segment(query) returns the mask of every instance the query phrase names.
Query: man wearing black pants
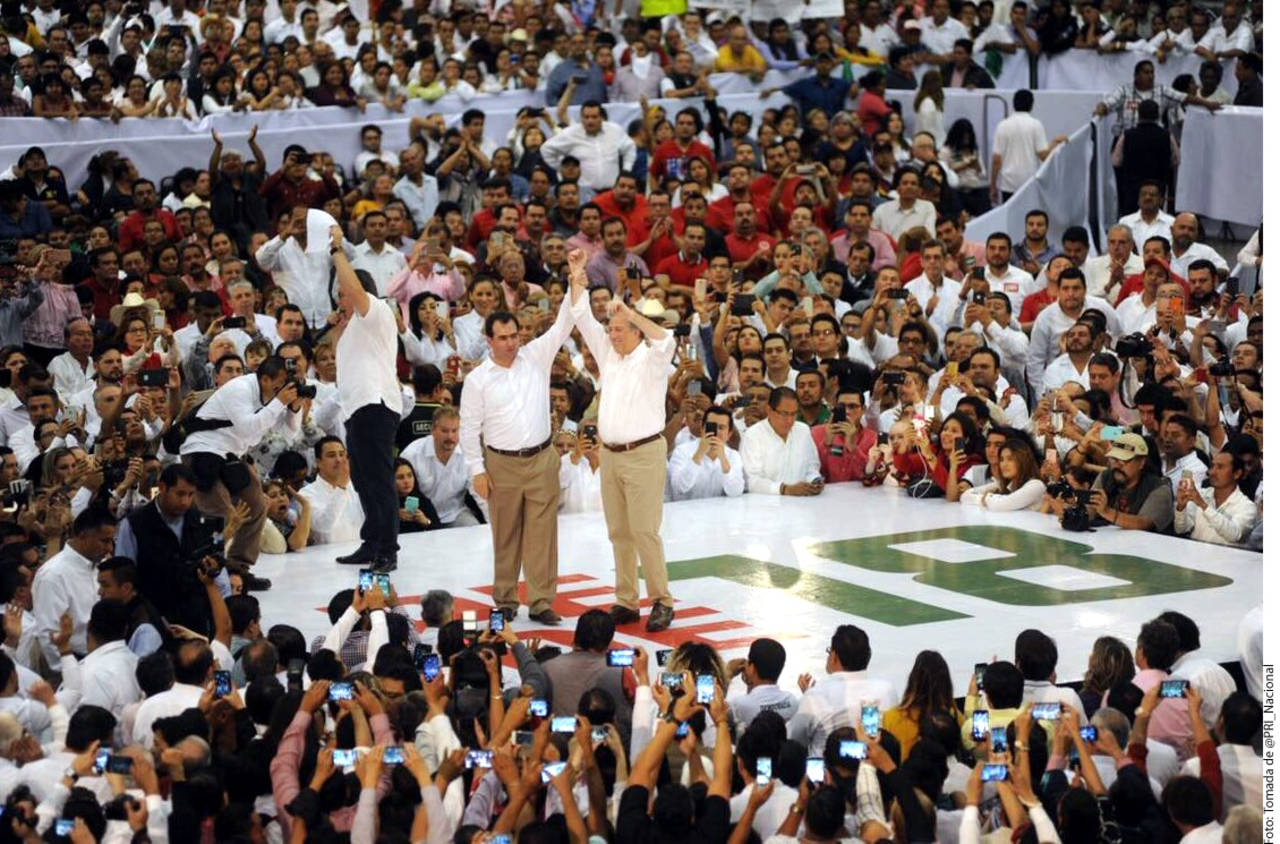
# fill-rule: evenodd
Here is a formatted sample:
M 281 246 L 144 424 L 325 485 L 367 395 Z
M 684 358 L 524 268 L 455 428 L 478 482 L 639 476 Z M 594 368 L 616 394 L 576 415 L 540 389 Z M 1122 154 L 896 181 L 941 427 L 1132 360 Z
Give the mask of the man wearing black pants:
M 365 516 L 361 532 L 361 545 L 353 554 L 338 558 L 338 563 L 367 566 L 381 573 L 396 569 L 399 506 L 394 484 L 394 456 L 395 434 L 400 421 L 401 393 L 396 374 L 397 332 L 395 315 L 390 307 L 376 299 L 372 279 L 359 277 L 344 254 L 342 229 L 335 225 L 331 230 L 331 253 L 338 285 L 339 335 L 336 348 L 337 368 L 336 384 L 347 434 L 347 448 L 352 480 Z

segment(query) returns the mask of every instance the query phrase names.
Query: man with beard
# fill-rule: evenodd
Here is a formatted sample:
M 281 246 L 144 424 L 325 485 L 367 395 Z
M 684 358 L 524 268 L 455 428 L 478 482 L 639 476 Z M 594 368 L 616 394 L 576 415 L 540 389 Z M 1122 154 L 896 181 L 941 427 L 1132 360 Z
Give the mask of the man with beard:
M 1217 251 L 1205 244 L 1195 241 L 1199 230 L 1198 221 L 1195 215 L 1186 211 L 1175 217 L 1172 227 L 1172 253 L 1170 264 L 1172 271 L 1183 278 L 1187 278 L 1189 267 L 1194 261 L 1207 260 L 1212 263 L 1220 279 L 1225 279 L 1229 271 L 1227 263 Z
M 1095 481 L 1088 511 L 1097 523 L 1112 524 L 1123 529 L 1167 533 L 1173 521 L 1174 513 L 1174 501 L 1171 487 L 1162 475 L 1149 469 L 1147 441 L 1139 434 L 1125 433 L 1113 442 L 1107 454 L 1108 469 L 1101 473 Z

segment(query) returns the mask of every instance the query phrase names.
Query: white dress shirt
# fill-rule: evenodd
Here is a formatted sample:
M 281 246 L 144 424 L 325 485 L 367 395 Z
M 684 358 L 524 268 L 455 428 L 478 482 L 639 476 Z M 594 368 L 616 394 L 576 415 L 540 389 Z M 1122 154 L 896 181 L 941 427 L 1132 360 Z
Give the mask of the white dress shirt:
M 1223 781 L 1222 805 L 1220 819 L 1224 820 L 1232 807 L 1239 805 L 1249 805 L 1261 811 L 1264 767 L 1262 759 L 1250 746 L 1234 744 L 1220 744 L 1217 749 Z M 1200 778 L 1200 761 L 1198 757 L 1191 757 L 1183 765 L 1181 773 Z
M 1059 687 L 1047 681 L 1024 681 L 1023 707 L 1036 703 L 1048 703 L 1059 702 L 1070 705 L 1080 714 L 1085 710 L 1077 693 L 1069 687 Z
M 1089 377 L 1087 360 L 1083 371 L 1077 371 L 1074 364 L 1068 354 L 1062 353 L 1045 368 L 1040 387 L 1040 392 L 1062 388 L 1067 383 L 1077 383 L 1085 390 L 1089 389 Z
M 195 321 L 174 332 L 173 336 L 177 347 L 180 360 L 186 360 L 202 335 L 201 329 Z
M 147 698 L 139 705 L 133 724 L 132 742 L 144 745 L 148 750 L 153 747 L 153 725 L 156 720 L 177 715 L 191 708 L 197 708 L 204 691 L 203 687 L 176 682 L 169 689 Z
M 78 653 L 87 653 L 87 623 L 93 606 L 98 600 L 95 563 L 77 552 L 71 543 L 67 543 L 61 550 L 37 569 L 32 582 L 33 608 L 41 646 L 48 665 L 57 666 L 60 661 L 58 653 L 48 636 L 59 631 L 61 616 L 69 611 L 73 624 L 71 651 Z
M 258 375 L 250 373 L 232 379 L 214 392 L 196 412 L 197 418 L 211 420 L 228 420 L 234 422 L 231 426 L 210 430 L 193 432 L 183 441 L 180 454 L 212 453 L 221 456 L 229 454 L 243 455 L 259 444 L 263 436 L 273 428 L 283 424 L 296 430 L 302 424 L 299 414 L 289 412 L 288 407 L 275 398 L 263 405 Z
M 970 37 L 966 28 L 959 20 L 949 17 L 944 20 L 942 24 L 937 24 L 931 16 L 927 16 L 920 20 L 921 28 L 921 42 L 930 52 L 935 54 L 950 55 L 956 39 L 966 39 Z
M 730 470 L 725 473 L 721 460 L 704 455 L 699 463 L 694 463 L 693 456 L 700 444 L 700 439 L 693 439 L 676 446 L 669 459 L 668 474 L 672 500 L 685 500 L 723 496 L 734 497 L 744 494 L 746 482 L 742 459 L 739 453 L 727 445 L 723 446 Z
M 385 242 L 381 251 L 375 252 L 367 240 L 354 247 L 355 256 L 351 263 L 354 269 L 362 269 L 368 272 L 375 283 L 378 297 L 386 296 L 385 291 L 392 277 L 407 267 L 406 258 L 401 252 Z
M 580 183 L 598 192 L 612 189 L 620 172 L 632 170 L 637 152 L 635 144 L 622 126 L 609 121 L 604 121 L 599 132 L 593 136 L 588 134 L 581 123 L 576 123 L 548 138 L 539 150 L 545 162 L 552 170 L 558 171 L 565 156 L 575 156 L 581 164 Z
M 412 465 L 417 477 L 420 491 L 431 501 L 442 524 L 451 524 L 466 509 L 465 496 L 468 490 L 469 477 L 465 460 L 459 448 L 454 449 L 447 463 L 441 463 L 432 437 L 426 436 L 412 442 L 400 455 Z
M 338 487 L 331 484 L 322 477 L 318 478 L 298 491 L 310 502 L 312 514 L 311 523 L 311 538 L 314 544 L 326 544 L 359 540 L 364 517 L 359 498 L 350 480 L 345 487 Z
M 1028 273 L 1019 267 L 1008 264 L 1003 274 L 998 274 L 989 264 L 985 270 L 985 276 L 991 291 L 1004 293 L 1010 299 L 1010 312 L 1016 320 L 1021 311 L 1022 303 L 1027 296 L 1041 289 L 1041 285 Z
M 1063 312 L 1058 302 L 1053 302 L 1041 311 L 1033 324 L 1027 358 L 1027 378 L 1035 397 L 1042 392 L 1044 375 L 1049 364 L 1061 355 L 1059 342 L 1061 335 L 1078 321 L 1078 317 L 1071 317 Z M 1097 308 L 1107 317 L 1108 332 L 1115 336 L 1122 336 L 1123 322 L 1116 311 L 1104 300 L 1086 295 L 1083 309 Z
M 483 332 L 484 320 L 476 311 L 472 310 L 454 320 L 453 325 L 458 354 L 462 359 L 472 361 L 481 361 L 487 358 L 489 354 L 489 349 Z
M 795 714 L 788 723 L 788 738 L 807 746 L 809 756 L 823 756 L 828 735 L 836 729 L 860 723 L 863 702 L 875 702 L 883 713 L 898 704 L 899 698 L 890 680 L 871 676 L 865 671 L 840 671 L 823 676 L 803 695 Z
M 1143 294 L 1139 292 L 1126 297 L 1115 309 L 1120 325 L 1121 336 L 1137 332 L 1143 332 L 1156 322 L 1156 300 L 1149 305 L 1143 301 Z
M 80 664 L 82 692 L 81 705 L 96 705 L 108 710 L 119 720 L 126 705 L 142 700 L 144 696 L 137 682 L 135 675 L 138 658 L 129 648 L 125 640 L 117 640 L 100 646 L 88 654 Z
M 1111 257 L 1106 253 L 1092 257 L 1086 260 L 1081 268 L 1086 280 L 1086 291 L 1088 295 L 1104 299 L 1114 305 L 1125 278 L 1140 274 L 1145 270 L 1141 256 L 1131 251 L 1124 265 L 1122 279 L 1108 291 L 1107 286 L 1110 280 Z
M 781 494 L 781 485 L 808 481 L 821 476 L 820 460 L 808 425 L 799 421 L 795 422 L 785 441 L 779 436 L 767 418 L 749 427 L 741 437 L 740 450 L 749 493 Z
M 676 345 L 673 333 L 665 330 L 662 340 L 654 341 L 645 338 L 625 357 L 617 352 L 607 336 L 605 329 L 591 314 L 588 298 L 584 293 L 572 309 L 576 324 L 599 366 L 601 381 L 598 422 L 601 441 L 606 444 L 622 445 L 661 433 L 666 423 L 665 400 L 671 361 Z
M 1175 508 L 1174 519 L 1174 529 L 1176 533 L 1185 534 L 1190 530 L 1190 539 L 1218 544 L 1233 545 L 1242 543 L 1252 529 L 1258 518 L 1257 505 L 1237 487 L 1221 506 L 1216 505 L 1212 488 L 1199 491 L 1207 506 L 1203 508 L 1190 500 L 1181 512 Z
M 917 198 L 910 209 L 903 209 L 900 200 L 895 200 L 883 203 L 875 208 L 872 219 L 872 228 L 880 230 L 896 239 L 908 230 L 917 226 L 922 226 L 928 230 L 930 237 L 935 236 L 936 210 L 931 201 Z
M 406 360 L 413 366 L 430 364 L 436 366 L 443 372 L 446 366 L 448 358 L 457 352 L 443 334 L 433 338 L 425 333 L 420 337 L 415 335 L 409 330 L 400 335 L 400 339 L 404 347 Z
M 272 281 L 285 290 L 290 303 L 300 308 L 308 325 L 313 328 L 324 327 L 329 314 L 334 310 L 331 296 L 330 275 L 333 263 L 326 247 L 316 251 L 304 251 L 293 237 L 283 240 L 278 236 L 263 244 L 255 254 L 259 266 L 272 274 Z M 344 243 L 349 259 L 353 254 L 350 246 Z
M 421 177 L 422 181 L 420 185 L 412 182 L 407 175 L 401 177 L 396 183 L 393 189 L 393 195 L 405 203 L 417 228 L 424 228 L 434 213 L 439 203 L 439 191 L 438 182 L 435 177 L 424 173 Z
M 943 277 L 936 288 L 926 275 L 922 274 L 903 286 L 915 297 L 921 308 L 927 311 L 930 300 L 936 293 L 938 301 L 932 312 L 928 314 L 927 320 L 939 338 L 944 337 L 953 317 L 957 312 L 962 284 L 954 279 Z
M 1183 654 L 1171 665 L 1170 676 L 1188 680 L 1201 694 L 1201 715 L 1205 724 L 1215 724 L 1220 715 L 1222 706 L 1230 695 L 1237 691 L 1236 683 L 1232 675 L 1218 663 L 1199 655 L 1198 650 Z
M 599 466 L 593 469 L 586 457 L 581 457 L 575 465 L 572 459 L 572 452 L 561 456 L 559 476 L 561 511 L 566 513 L 585 512 L 599 512 L 603 510 L 601 491 L 601 475 Z
M 368 405 L 381 405 L 399 415 L 403 404 L 401 387 L 396 375 L 396 360 L 398 353 L 395 303 L 369 297 L 367 312 L 363 315 L 354 310 L 336 346 L 337 375 L 336 384 L 342 411 L 342 420 L 345 424 L 357 410 Z
M 51 740 L 52 721 L 48 708 L 40 701 L 15 694 L 14 696 L 0 697 L 0 711 L 14 716 L 22 726 L 26 730 L 43 744 Z
M 28 413 L 22 400 L 14 393 L 0 409 L 0 441 L 7 445 L 15 431 L 30 424 Z
M 87 365 L 84 369 L 68 351 L 50 360 L 48 371 L 53 380 L 53 385 L 64 405 L 68 404 L 71 397 L 96 384 L 93 380 L 96 370 L 91 357 L 87 360 Z
M 1119 219 L 1116 223 L 1129 227 L 1132 233 L 1137 256 L 1142 254 L 1143 246 L 1147 239 L 1157 236 L 1163 237 L 1171 243 L 1172 239 L 1171 228 L 1175 218 L 1166 212 L 1159 211 L 1153 221 L 1149 222 L 1143 219 L 1141 211 L 1136 211 Z
M 566 296 L 554 324 L 549 330 L 520 348 L 511 366 L 503 367 L 488 358 L 465 378 L 461 401 L 460 445 L 471 477 L 485 472 L 481 436 L 486 446 L 506 450 L 520 450 L 538 445 L 550 439 L 550 369 L 555 355 L 568 337 L 573 325 L 570 307 L 570 297 Z
M 1201 259 L 1208 260 L 1213 264 L 1216 270 L 1227 272 L 1230 268 L 1225 259 L 1213 248 L 1203 243 L 1196 242 L 1191 244 L 1181 256 L 1173 255 L 1170 265 L 1173 272 L 1184 279 L 1189 278 L 1189 268 L 1192 263 Z

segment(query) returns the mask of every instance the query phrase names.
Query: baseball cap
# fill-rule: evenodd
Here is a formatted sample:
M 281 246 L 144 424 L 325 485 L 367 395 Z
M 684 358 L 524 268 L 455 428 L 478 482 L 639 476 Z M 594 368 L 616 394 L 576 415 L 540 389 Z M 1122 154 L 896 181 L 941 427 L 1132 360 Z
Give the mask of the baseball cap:
M 1123 461 L 1128 461 L 1140 457 L 1146 457 L 1148 453 L 1148 447 L 1146 441 L 1141 435 L 1134 433 L 1124 433 L 1114 440 L 1106 456 L 1109 459 L 1115 459 Z

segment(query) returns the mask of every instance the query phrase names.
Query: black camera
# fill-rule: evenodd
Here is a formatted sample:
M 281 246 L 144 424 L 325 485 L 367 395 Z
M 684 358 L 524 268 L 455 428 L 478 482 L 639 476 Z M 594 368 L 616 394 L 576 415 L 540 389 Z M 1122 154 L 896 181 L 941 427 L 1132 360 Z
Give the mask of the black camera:
M 1209 366 L 1207 371 L 1211 375 L 1217 377 L 1231 377 L 1234 373 L 1234 368 L 1230 360 L 1216 362 Z
M 905 381 L 905 373 L 898 371 L 889 371 L 882 374 L 881 378 L 886 386 L 894 387 L 902 385 Z
M 1074 489 L 1074 501 L 1063 511 L 1061 523 L 1064 530 L 1075 532 L 1085 532 L 1091 529 L 1091 518 L 1088 512 L 1087 507 L 1091 499 L 1093 490 L 1089 489 Z
M 237 316 L 232 316 L 224 318 L 223 323 L 224 329 L 231 329 L 238 328 L 243 329 L 247 323 L 245 317 Z
M 907 299 L 909 292 L 906 288 L 899 287 L 888 289 L 885 293 L 887 299 L 894 300 L 903 300 Z
M 295 384 L 297 389 L 297 394 L 299 399 L 315 399 L 317 395 L 317 387 L 313 384 L 308 384 L 294 378 L 291 383 Z
M 162 368 L 148 368 L 139 370 L 137 379 L 139 386 L 150 388 L 162 388 L 167 386 L 169 382 L 169 374 L 167 370 Z
M 1154 349 L 1152 342 L 1145 334 L 1136 332 L 1123 337 L 1117 342 L 1115 350 L 1118 357 L 1122 359 L 1129 358 L 1150 356 Z
M 581 429 L 582 433 L 585 438 L 594 442 L 598 439 L 598 427 L 593 424 L 584 424 Z
M 691 337 L 691 326 L 687 324 L 681 324 L 674 327 L 673 331 L 673 335 L 678 338 L 681 337 Z
M 1074 494 L 1074 489 L 1066 480 L 1060 480 L 1046 485 L 1046 491 L 1051 497 L 1059 499 L 1066 498 Z
M 129 460 L 125 458 L 105 463 L 102 468 L 103 478 L 103 484 L 106 489 L 113 490 L 123 482 L 129 466 Z

